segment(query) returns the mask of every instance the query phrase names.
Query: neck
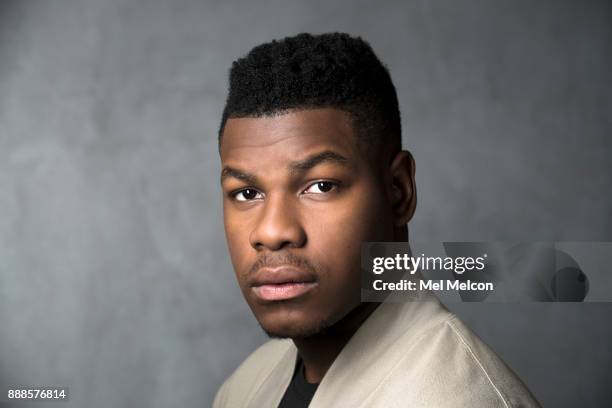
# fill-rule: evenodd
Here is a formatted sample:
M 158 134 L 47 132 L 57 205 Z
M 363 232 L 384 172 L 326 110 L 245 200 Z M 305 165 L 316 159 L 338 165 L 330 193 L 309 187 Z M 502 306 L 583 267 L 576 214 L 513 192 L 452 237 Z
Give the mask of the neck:
M 361 303 L 346 316 L 327 330 L 322 333 L 305 338 L 295 338 L 293 341 L 297 348 L 298 352 L 304 363 L 306 381 L 310 383 L 319 383 L 338 355 L 353 335 L 370 314 L 375 310 L 379 303 Z

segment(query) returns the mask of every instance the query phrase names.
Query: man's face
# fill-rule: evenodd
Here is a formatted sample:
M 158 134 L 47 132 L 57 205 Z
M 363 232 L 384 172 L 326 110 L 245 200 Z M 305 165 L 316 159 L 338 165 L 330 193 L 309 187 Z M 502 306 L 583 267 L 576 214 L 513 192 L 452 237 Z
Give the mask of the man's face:
M 326 108 L 296 111 L 271 117 L 229 119 L 226 123 L 221 143 L 222 182 L 225 232 L 232 262 L 242 293 L 263 329 L 271 336 L 296 338 L 310 336 L 336 323 L 360 303 L 360 249 L 362 241 L 392 241 L 393 233 L 389 202 L 381 175 L 358 147 L 348 113 L 337 109 Z

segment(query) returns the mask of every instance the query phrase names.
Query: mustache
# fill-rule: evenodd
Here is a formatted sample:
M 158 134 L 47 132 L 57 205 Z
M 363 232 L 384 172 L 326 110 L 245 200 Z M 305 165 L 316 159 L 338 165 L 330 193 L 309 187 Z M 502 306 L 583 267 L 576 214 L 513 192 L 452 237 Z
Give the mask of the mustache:
M 283 265 L 288 265 L 308 271 L 311 273 L 316 275 L 316 268 L 307 260 L 297 256 L 289 252 L 286 252 L 273 255 L 269 254 L 263 254 L 252 266 L 249 271 L 249 275 L 251 276 L 257 272 L 260 268 L 267 267 L 272 268 Z

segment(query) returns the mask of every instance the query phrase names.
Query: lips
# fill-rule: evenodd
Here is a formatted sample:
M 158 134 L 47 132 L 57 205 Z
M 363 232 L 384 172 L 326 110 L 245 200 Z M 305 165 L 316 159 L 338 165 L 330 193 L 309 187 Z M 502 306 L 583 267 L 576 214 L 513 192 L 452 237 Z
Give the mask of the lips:
M 293 267 L 287 266 L 271 268 L 266 267 L 259 269 L 250 283 L 251 289 L 256 297 L 263 301 L 269 302 L 294 299 L 304 295 L 314 289 L 318 284 L 315 276 L 307 271 Z

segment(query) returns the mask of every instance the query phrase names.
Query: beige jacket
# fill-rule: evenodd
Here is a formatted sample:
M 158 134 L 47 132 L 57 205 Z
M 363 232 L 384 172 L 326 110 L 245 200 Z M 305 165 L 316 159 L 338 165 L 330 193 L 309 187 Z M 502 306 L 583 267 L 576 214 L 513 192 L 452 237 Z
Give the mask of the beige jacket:
M 539 407 L 538 403 L 514 373 L 473 333 L 454 315 L 449 312 L 432 294 L 424 292 L 420 294 L 421 300 L 402 303 L 383 302 L 361 326 L 337 357 L 319 385 L 309 408 L 350 407 Z M 291 379 L 298 351 L 291 340 L 271 340 L 252 353 L 218 390 L 213 408 L 237 408 L 241 407 L 272 408 L 277 407 Z

